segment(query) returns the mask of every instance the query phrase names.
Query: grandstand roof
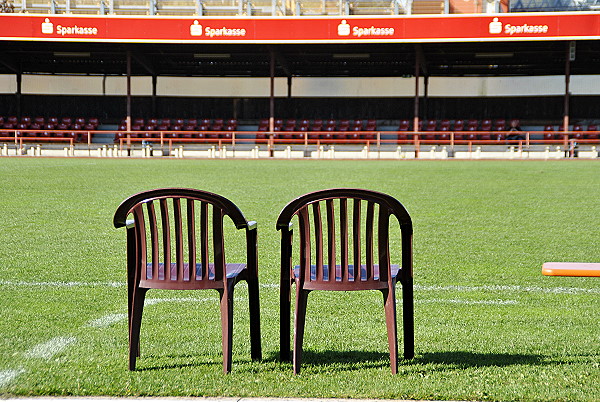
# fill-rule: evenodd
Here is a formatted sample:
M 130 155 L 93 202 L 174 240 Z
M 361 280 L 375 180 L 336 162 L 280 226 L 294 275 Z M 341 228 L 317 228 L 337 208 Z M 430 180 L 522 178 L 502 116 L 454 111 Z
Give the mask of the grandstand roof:
M 565 73 L 565 59 L 571 57 L 570 74 L 600 74 L 600 13 L 560 14 L 507 14 L 471 16 L 348 19 L 354 28 L 363 27 L 379 30 L 377 35 L 369 33 L 362 37 L 351 37 L 349 27 L 346 33 L 341 33 L 338 26 L 347 23 L 339 17 L 306 19 L 297 18 L 269 19 L 134 18 L 55 16 L 0 15 L 0 74 L 29 73 L 125 75 L 127 71 L 127 53 L 132 56 L 131 75 L 214 76 L 270 77 L 270 59 L 276 57 L 276 76 L 410 76 L 415 74 L 415 61 L 421 66 L 420 74 L 431 76 L 515 76 L 560 75 Z M 218 36 L 213 38 L 202 32 L 202 23 L 207 30 L 209 23 L 219 26 L 242 26 L 246 38 Z M 494 31 L 492 24 L 500 24 L 499 18 L 506 29 Z M 191 32 L 197 24 L 201 30 L 196 36 Z M 508 32 L 511 25 L 523 31 Z M 50 31 L 44 31 L 44 24 L 51 24 Z

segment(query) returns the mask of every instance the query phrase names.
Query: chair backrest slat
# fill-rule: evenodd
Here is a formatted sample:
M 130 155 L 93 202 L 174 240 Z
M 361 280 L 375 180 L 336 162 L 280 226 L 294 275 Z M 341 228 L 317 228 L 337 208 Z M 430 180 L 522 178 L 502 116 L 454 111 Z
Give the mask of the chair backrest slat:
M 348 269 L 348 218 L 347 203 L 347 199 L 343 198 L 339 200 L 340 204 L 340 247 L 341 251 L 340 260 L 340 266 L 339 270 L 341 271 L 339 276 L 343 282 L 349 280 Z M 336 266 L 336 270 L 338 269 Z
M 312 203 L 313 209 L 314 232 L 315 246 L 315 263 L 316 267 L 317 280 L 328 280 L 328 275 L 324 272 L 323 265 L 323 232 L 321 215 L 321 211 L 319 203 Z
M 152 267 L 151 276 L 146 275 L 146 278 L 159 279 L 159 247 L 157 221 L 156 214 L 153 201 L 147 203 L 148 220 L 150 228 L 151 255 L 151 259 Z M 142 217 L 139 221 L 143 221 Z M 142 249 L 145 250 L 145 247 Z
M 372 280 L 374 273 L 373 245 L 374 229 L 373 225 L 374 219 L 374 202 L 368 201 L 367 205 L 367 209 L 365 227 L 365 255 L 366 275 L 365 280 Z
M 196 265 L 197 261 L 196 246 L 196 232 L 195 209 L 195 205 L 193 200 L 189 199 L 187 201 L 187 224 L 188 246 L 188 276 L 190 281 L 196 281 Z
M 181 202 L 180 198 L 174 198 L 173 201 L 174 221 L 175 237 L 175 257 L 176 261 L 175 270 L 175 278 L 172 278 L 180 282 L 190 279 L 185 277 L 184 263 L 183 240 L 183 224 Z
M 328 263 L 329 279 L 334 281 L 338 278 L 336 266 L 336 257 L 335 226 L 335 216 L 334 205 L 333 200 L 327 198 L 326 203 L 327 229 L 328 241 Z
M 208 230 L 208 203 L 204 202 L 201 202 L 201 262 L 201 266 L 199 272 L 199 279 L 202 280 L 208 276 L 209 272 L 208 266 L 209 262 Z
M 361 279 L 361 232 L 361 200 L 357 199 L 354 199 L 353 212 L 353 243 L 354 263 L 353 268 L 352 277 L 354 281 L 360 281 Z
M 388 210 L 380 204 L 378 218 L 378 252 L 379 260 L 378 273 L 381 281 L 387 281 L 388 279 L 389 266 L 390 262 L 389 249 L 389 218 L 390 216 Z
M 215 280 L 219 281 L 223 279 L 223 273 L 225 269 L 224 241 L 223 234 L 223 216 L 221 211 L 216 208 L 213 208 L 213 241 L 214 263 L 214 270 Z
M 171 242 L 170 223 L 167 200 L 163 198 L 159 200 L 160 209 L 161 213 L 161 217 L 163 240 L 163 263 L 164 275 L 165 279 L 173 280 L 173 276 L 171 270 Z

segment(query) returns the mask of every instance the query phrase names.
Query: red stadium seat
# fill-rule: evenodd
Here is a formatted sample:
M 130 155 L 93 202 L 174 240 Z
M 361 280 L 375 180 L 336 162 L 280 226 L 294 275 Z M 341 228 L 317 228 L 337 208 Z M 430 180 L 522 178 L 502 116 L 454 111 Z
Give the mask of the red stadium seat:
M 224 125 L 224 120 L 220 118 L 216 119 L 215 118 L 211 127 L 211 131 L 220 131 L 223 129 Z
M 398 131 L 407 131 L 409 130 L 410 124 L 409 120 L 405 120 L 400 120 Z
M 557 135 L 554 134 L 555 129 L 553 125 L 545 125 L 543 131 L 544 131 L 543 136 L 545 140 L 552 140 L 557 138 Z
M 598 126 L 596 125 L 588 125 L 587 129 L 588 133 L 583 137 L 586 139 L 600 139 L 600 133 L 598 130 Z
M 477 131 L 479 127 L 479 121 L 476 119 L 469 119 L 467 123 L 467 131 Z
M 481 123 L 480 131 L 491 131 L 492 129 L 492 121 L 489 119 L 483 119 Z
M 464 131 L 464 129 L 465 125 L 464 120 L 460 119 L 456 120 L 455 119 L 453 130 L 456 131 Z
M 494 122 L 493 131 L 505 131 L 506 129 L 506 120 L 504 119 L 496 119 Z
M 268 131 L 269 129 L 269 119 L 261 119 L 259 122 L 258 126 L 257 131 L 264 132 Z
M 359 119 L 353 120 L 351 130 L 354 131 L 363 131 L 363 121 Z
M 350 126 L 350 121 L 347 119 L 343 119 L 339 121 L 339 124 L 337 130 L 340 131 L 344 132 L 349 130 Z
M 310 127 L 310 131 L 322 131 L 323 129 L 323 120 L 321 119 L 315 119 Z
M 365 131 L 376 131 L 377 129 L 377 121 L 374 119 L 368 119 L 365 126 Z

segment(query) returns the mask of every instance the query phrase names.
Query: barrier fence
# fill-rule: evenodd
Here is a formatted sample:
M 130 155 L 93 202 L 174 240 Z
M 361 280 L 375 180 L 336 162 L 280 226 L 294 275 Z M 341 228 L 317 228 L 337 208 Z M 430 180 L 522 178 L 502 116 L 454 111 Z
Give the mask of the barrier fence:
M 394 131 L 362 132 L 275 132 L 237 131 L 233 132 L 215 131 L 148 131 L 140 132 L 136 131 L 38 130 L 0 130 L 0 142 L 9 142 L 14 144 L 18 154 L 22 154 L 26 143 L 65 143 L 71 151 L 77 147 L 91 151 L 108 144 L 93 142 L 94 136 L 100 134 L 104 136 L 114 134 L 114 144 L 118 146 L 119 153 L 126 156 L 131 149 L 146 147 L 161 147 L 166 155 L 173 155 L 176 147 L 186 145 L 211 146 L 219 150 L 227 146 L 234 150 L 238 147 L 258 146 L 265 147 L 271 154 L 277 146 L 299 147 L 346 146 L 362 147 L 367 152 L 380 150 L 385 147 L 401 145 L 411 147 L 417 157 L 424 147 L 438 146 L 445 147 L 452 153 L 457 147 L 466 147 L 466 152 L 473 152 L 475 147 L 498 145 L 513 147 L 519 152 L 537 145 L 558 146 L 574 157 L 579 146 L 588 145 L 592 146 L 600 145 L 600 132 L 590 131 L 546 132 L 542 131 L 506 132 L 473 131 L 469 132 L 432 131 L 418 132 Z M 522 138 L 513 138 L 516 134 Z

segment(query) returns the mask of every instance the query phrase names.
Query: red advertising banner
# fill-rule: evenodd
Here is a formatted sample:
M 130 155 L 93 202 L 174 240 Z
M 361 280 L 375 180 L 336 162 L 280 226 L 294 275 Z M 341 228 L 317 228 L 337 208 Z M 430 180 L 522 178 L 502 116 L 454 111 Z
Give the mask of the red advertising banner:
M 338 43 L 360 42 L 364 43 L 387 42 L 391 43 L 424 42 L 499 41 L 561 39 L 600 39 L 600 12 L 579 13 L 533 13 L 454 15 L 356 17 L 352 16 L 302 17 L 211 17 L 117 16 L 0 14 L 0 40 L 120 42 L 212 43 Z

